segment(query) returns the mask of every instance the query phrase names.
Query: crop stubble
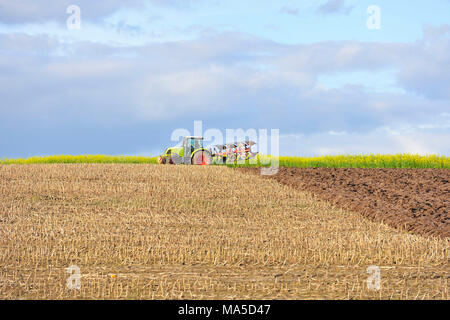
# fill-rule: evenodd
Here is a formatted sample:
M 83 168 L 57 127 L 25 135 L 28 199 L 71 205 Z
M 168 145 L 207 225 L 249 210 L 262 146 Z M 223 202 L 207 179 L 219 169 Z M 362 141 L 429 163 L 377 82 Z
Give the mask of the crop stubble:
M 363 218 L 359 214 L 337 209 L 294 188 L 251 174 L 224 167 L 200 167 L 137 165 L 60 165 L 0 166 L 0 297 L 4 299 L 24 298 L 35 299 L 99 298 L 186 299 L 326 298 L 349 299 L 371 298 L 418 299 L 448 299 L 448 239 L 409 234 Z M 366 267 L 377 264 L 381 269 L 381 291 L 368 291 Z M 75 264 L 81 268 L 81 290 L 69 290 L 66 286 L 66 268 Z

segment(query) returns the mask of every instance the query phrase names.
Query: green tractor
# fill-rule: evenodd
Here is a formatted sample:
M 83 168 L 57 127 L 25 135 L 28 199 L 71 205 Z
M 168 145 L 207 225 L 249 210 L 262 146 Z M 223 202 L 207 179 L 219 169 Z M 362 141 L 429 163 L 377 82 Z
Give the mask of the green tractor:
M 211 165 L 212 159 L 211 150 L 205 148 L 203 144 L 205 138 L 196 136 L 185 136 L 179 144 L 174 147 L 170 147 L 166 149 L 163 155 L 158 158 L 158 164 L 173 164 L 177 165 L 181 164 L 192 165 Z

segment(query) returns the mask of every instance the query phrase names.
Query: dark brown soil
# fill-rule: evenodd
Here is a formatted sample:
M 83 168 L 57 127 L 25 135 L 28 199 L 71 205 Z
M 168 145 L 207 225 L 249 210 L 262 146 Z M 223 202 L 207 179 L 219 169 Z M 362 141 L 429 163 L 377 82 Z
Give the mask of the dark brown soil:
M 450 237 L 450 170 L 440 169 L 360 169 L 300 168 L 280 168 L 278 174 L 266 177 L 276 180 L 281 183 L 314 193 L 319 199 L 325 200 L 339 207 L 360 213 L 364 216 L 376 221 L 381 221 L 393 227 L 424 235 L 432 235 L 442 237 Z M 250 171 L 259 174 L 259 170 L 255 168 L 239 168 L 243 170 Z

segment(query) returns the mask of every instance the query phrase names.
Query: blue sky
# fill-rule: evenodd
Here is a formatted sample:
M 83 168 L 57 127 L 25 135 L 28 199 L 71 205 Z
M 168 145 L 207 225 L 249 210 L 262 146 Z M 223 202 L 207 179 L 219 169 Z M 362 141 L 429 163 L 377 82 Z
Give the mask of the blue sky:
M 170 133 L 177 128 L 193 129 L 193 120 L 203 120 L 205 128 L 281 129 L 281 154 L 302 155 L 353 153 L 394 153 L 401 152 L 450 154 L 450 0 L 420 1 L 377 1 L 331 0 L 314 1 L 156 0 L 54 1 L 0 0 L 0 157 L 26 157 L 35 155 L 103 153 L 112 154 L 158 154 L 170 143 Z M 81 30 L 68 30 L 66 8 L 73 3 L 81 8 Z M 377 5 L 381 11 L 380 30 L 367 29 L 367 7 Z

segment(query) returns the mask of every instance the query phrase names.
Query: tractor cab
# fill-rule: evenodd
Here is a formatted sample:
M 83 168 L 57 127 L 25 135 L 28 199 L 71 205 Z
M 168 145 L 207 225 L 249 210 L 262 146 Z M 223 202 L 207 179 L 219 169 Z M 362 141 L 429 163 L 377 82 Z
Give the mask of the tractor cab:
M 184 164 L 193 164 L 192 162 L 192 158 L 195 152 L 200 150 L 204 150 L 203 143 L 204 138 L 203 137 L 195 136 L 185 136 L 187 137 L 183 137 L 182 142 L 183 154 L 182 159 Z
M 175 147 L 167 148 L 164 154 L 158 158 L 158 162 L 162 164 L 181 164 L 192 165 L 190 164 L 199 165 L 208 165 L 212 163 L 211 155 L 211 151 L 204 147 L 204 138 L 200 136 L 185 136 L 179 144 Z

